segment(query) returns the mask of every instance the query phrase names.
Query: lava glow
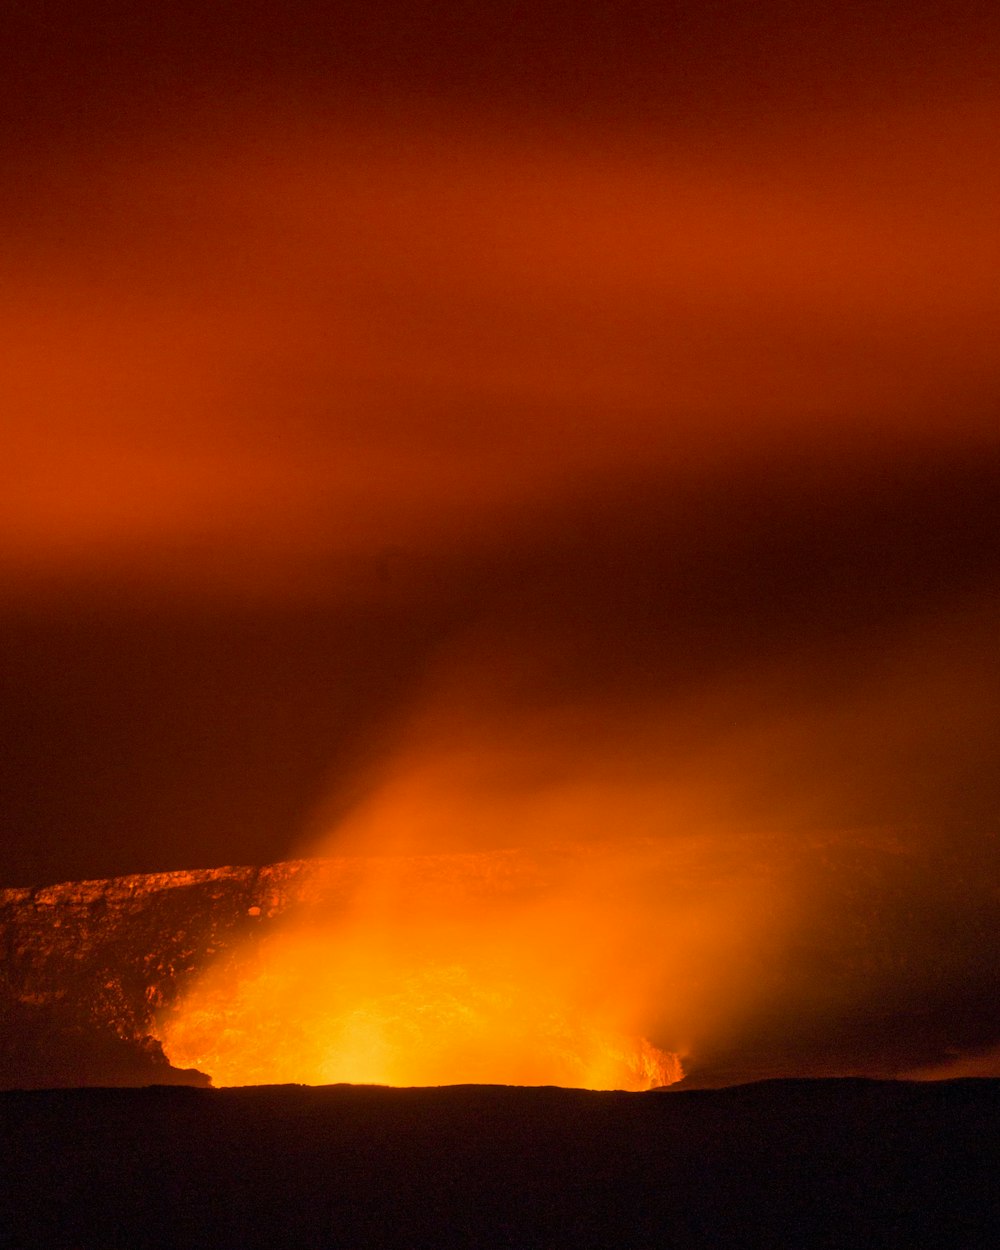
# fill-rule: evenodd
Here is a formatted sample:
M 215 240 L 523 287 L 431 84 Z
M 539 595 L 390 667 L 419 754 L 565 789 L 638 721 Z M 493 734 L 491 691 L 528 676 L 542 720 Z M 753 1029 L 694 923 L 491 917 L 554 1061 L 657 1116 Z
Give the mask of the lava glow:
M 641 1089 L 672 1083 L 683 1075 L 678 1057 L 615 1029 L 611 1012 L 595 1002 L 585 1005 L 586 991 L 548 968 L 542 948 L 503 953 L 457 946 L 446 951 L 435 941 L 408 942 L 400 929 L 379 942 L 358 942 L 358 934 L 337 936 L 321 929 L 292 930 L 257 950 L 253 967 L 208 978 L 166 1026 L 162 1037 L 173 1061 L 210 1071 L 218 1085 L 295 1082 L 318 1084 L 340 1082 L 415 1085 L 486 1083 Z
M 585 714 L 512 713 L 495 687 L 497 653 L 492 667 L 467 660 L 437 674 L 426 705 L 391 746 L 369 793 L 318 847 L 324 855 L 300 902 L 262 927 L 259 937 L 215 964 L 159 1022 L 159 1035 L 172 1064 L 206 1072 L 220 1085 L 293 1082 L 410 1084 L 493 1083 L 638 1090 L 674 1083 L 683 1076 L 681 1059 L 757 1008 L 787 924 L 787 888 L 754 850 L 749 857 L 729 832 L 683 833 L 675 800 L 669 837 L 671 783 L 662 780 L 663 748 L 648 725 L 629 724 L 626 744 L 615 721 L 587 746 Z
M 833 807 L 843 776 L 829 764 L 840 736 L 857 735 L 860 712 L 879 733 L 922 681 L 926 645 L 906 664 L 900 658 L 864 695 L 848 690 L 815 709 L 768 719 L 759 683 L 714 697 L 702 684 L 690 699 L 621 702 L 543 697 L 551 653 L 526 669 L 490 634 L 428 673 L 426 695 L 375 758 L 365 790 L 346 813 L 317 812 L 315 854 L 326 857 L 300 903 L 260 922 L 259 934 L 212 966 L 159 1021 L 159 1037 L 172 1064 L 208 1073 L 217 1084 L 369 1082 L 391 1084 L 510 1083 L 636 1089 L 671 1083 L 687 1072 L 738 1064 L 743 1051 L 759 1054 L 757 1069 L 773 1075 L 909 1071 L 916 1049 L 901 1044 L 881 1058 L 869 1054 L 871 1029 L 857 1025 L 858 1003 L 874 1018 L 902 985 L 906 1002 L 924 992 L 920 976 L 907 973 L 918 940 L 888 881 L 934 916 L 927 887 L 941 875 L 897 840 L 850 830 L 823 833 L 809 822 L 811 808 Z M 970 959 L 956 946 L 952 967 L 925 934 L 927 976 L 949 981 Z M 961 675 L 950 661 L 949 707 L 975 727 L 979 704 L 958 702 Z M 747 818 L 754 805 L 784 819 L 775 832 Z M 927 720 L 914 713 L 904 724 L 922 744 Z M 828 1054 L 820 1039 L 835 1027 L 846 1040 Z M 933 643 L 964 637 L 955 624 Z
M 207 1071 L 219 1085 L 293 1082 L 428 1085 L 455 1083 L 551 1084 L 599 1089 L 646 1089 L 675 1082 L 683 1075 L 679 1055 L 657 1048 L 638 1032 L 652 970 L 624 951 L 637 935 L 615 921 L 613 905 L 599 903 L 578 869 L 594 857 L 578 850 L 541 856 L 512 853 L 369 857 L 318 862 L 311 898 L 267 936 L 214 967 L 160 1024 L 160 1035 L 172 1063 Z
M 746 998 L 748 949 L 759 955 L 774 917 L 774 895 L 759 882 L 714 879 L 703 839 L 666 848 L 649 839 L 618 846 L 585 844 L 546 850 L 344 857 L 319 862 L 308 895 L 269 931 L 214 966 L 159 1023 L 159 1036 L 172 1063 L 209 1073 L 217 1085 L 297 1082 L 408 1085 L 491 1083 L 639 1090 L 670 1084 L 684 1076 L 681 1059 L 701 1027 L 718 1025 L 719 1013 L 738 1016 Z

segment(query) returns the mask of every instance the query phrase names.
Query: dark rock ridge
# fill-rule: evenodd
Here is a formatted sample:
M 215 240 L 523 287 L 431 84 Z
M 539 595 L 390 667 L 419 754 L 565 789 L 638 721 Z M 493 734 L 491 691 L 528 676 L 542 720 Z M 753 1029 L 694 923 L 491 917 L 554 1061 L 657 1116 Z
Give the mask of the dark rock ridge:
M 256 932 L 264 931 L 292 903 L 307 897 L 322 861 L 296 860 L 263 867 L 232 867 L 138 875 L 38 887 L 0 890 L 0 1089 L 163 1083 L 208 1084 L 206 1074 L 172 1068 L 151 1032 L 155 1011 L 170 1004 L 198 970 Z
M 493 1086 L 398 1089 L 359 1086 L 44 1090 L 0 1093 L 0 1248 L 51 1247 L 63 1250 L 201 1250 L 205 1248 L 348 1247 L 352 1250 L 610 1250 L 754 1250 L 972 1250 L 996 1245 L 1000 1166 L 1000 1080 L 929 1083 L 830 1080 L 770 1082 L 728 1090 L 630 1094 Z

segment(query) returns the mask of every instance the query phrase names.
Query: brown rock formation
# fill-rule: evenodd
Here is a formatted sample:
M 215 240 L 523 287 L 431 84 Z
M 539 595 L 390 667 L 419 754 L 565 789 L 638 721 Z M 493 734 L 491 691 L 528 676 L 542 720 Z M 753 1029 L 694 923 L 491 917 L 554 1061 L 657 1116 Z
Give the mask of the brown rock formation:
M 154 1011 L 171 1002 L 195 972 L 255 930 L 261 931 L 293 901 L 302 898 L 315 866 L 312 861 L 300 860 L 263 867 L 233 867 L 141 875 L 0 891 L 0 1088 L 167 1083 L 208 1084 L 205 1074 L 171 1067 L 151 1032 Z

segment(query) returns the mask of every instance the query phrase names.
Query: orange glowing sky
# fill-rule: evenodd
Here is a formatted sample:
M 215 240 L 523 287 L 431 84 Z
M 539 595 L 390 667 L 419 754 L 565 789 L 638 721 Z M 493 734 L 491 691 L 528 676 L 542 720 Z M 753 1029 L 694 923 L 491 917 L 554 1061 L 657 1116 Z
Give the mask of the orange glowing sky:
M 992 99 L 858 110 L 749 132 L 736 144 L 599 133 L 583 145 L 538 135 L 513 138 L 486 124 L 400 122 L 391 132 L 364 121 L 243 113 L 145 135 L 142 152 L 109 143 L 54 182 L 27 168 L 25 199 L 7 226 L 9 257 L 2 310 L 8 431 L 0 567 L 14 588 L 65 579 L 173 582 L 183 589 L 236 585 L 350 595 L 350 575 L 385 548 L 443 549 L 505 540 L 544 510 L 574 503 L 609 483 L 655 471 L 664 486 L 817 443 L 827 453 L 990 440 L 994 423 L 997 238 L 992 210 L 1000 185 Z
M 825 1020 L 834 1058 L 870 1036 L 879 949 L 895 971 L 917 951 L 889 1014 L 895 1066 L 928 1067 L 997 1046 L 992 928 L 1000 707 L 997 673 L 1000 271 L 997 16 L 988 6 L 872 5 L 860 18 L 823 5 L 618 6 L 451 7 L 447 16 L 404 4 L 232 16 L 210 4 L 128 16 L 115 0 L 21 13 L 10 34 L 0 307 L 3 822 L 4 884 L 278 858 L 333 835 L 358 850 L 490 849 L 547 838 L 709 838 L 711 862 L 756 836 L 792 913 L 823 917 L 791 937 L 781 976 L 816 1055 Z M 819 1005 L 806 984 L 843 918 L 856 961 Z M 750 1033 L 777 1046 L 764 1003 Z

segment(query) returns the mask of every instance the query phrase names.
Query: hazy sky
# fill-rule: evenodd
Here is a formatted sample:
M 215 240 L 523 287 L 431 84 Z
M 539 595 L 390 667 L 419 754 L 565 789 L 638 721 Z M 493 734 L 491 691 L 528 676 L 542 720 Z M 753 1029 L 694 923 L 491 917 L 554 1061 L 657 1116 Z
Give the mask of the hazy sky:
M 501 844 L 537 831 L 537 814 L 512 833 L 494 817 L 457 828 L 455 812 L 490 811 L 557 785 L 604 786 L 588 820 L 565 814 L 560 836 L 673 836 L 678 828 L 767 830 L 796 855 L 832 837 L 840 901 L 858 920 L 857 947 L 903 948 L 921 928 L 938 936 L 938 980 L 976 948 L 993 917 L 1000 699 L 997 673 L 1000 275 L 997 38 L 994 5 L 886 6 L 713 5 L 353 6 L 319 9 L 27 5 L 6 18 L 0 319 L 3 454 L 0 499 L 2 885 L 280 858 L 407 786 L 460 796 L 427 844 Z M 962 1045 L 996 1042 L 991 961 L 981 960 L 963 1005 Z M 899 872 L 870 861 L 853 889 L 849 830 L 864 830 Z

